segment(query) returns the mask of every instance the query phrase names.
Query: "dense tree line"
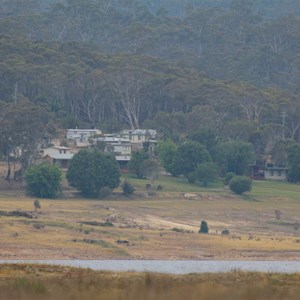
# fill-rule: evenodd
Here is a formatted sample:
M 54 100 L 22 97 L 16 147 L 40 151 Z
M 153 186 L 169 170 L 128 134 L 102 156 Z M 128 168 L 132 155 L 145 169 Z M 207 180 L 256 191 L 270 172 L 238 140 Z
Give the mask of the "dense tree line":
M 270 157 L 286 161 L 278 146 L 281 141 L 300 140 L 300 105 L 299 101 L 300 69 L 299 51 L 300 47 L 300 32 L 299 3 L 295 1 L 227 0 L 212 1 L 204 0 L 177 1 L 161 0 L 75 0 L 38 1 L 34 0 L 0 0 L 0 99 L 3 103 L 2 115 L 9 115 L 9 105 L 25 101 L 46 112 L 54 115 L 60 127 L 71 127 L 83 124 L 90 127 L 98 126 L 105 131 L 114 131 L 125 126 L 135 128 L 145 126 L 157 129 L 161 137 L 182 145 L 186 138 L 204 145 L 215 162 L 218 149 L 216 145 L 233 140 L 251 144 L 258 162 L 264 162 Z M 8 157 L 6 149 L 2 144 L 4 157 Z M 0 122 L 8 122 L 1 115 Z
M 295 91 L 299 90 L 300 76 L 300 68 L 298 54 L 298 50 L 300 46 L 300 36 L 299 32 L 300 22 L 299 14 L 300 10 L 300 2 L 291 0 L 281 1 L 241 0 L 221 1 L 150 1 L 83 0 L 48 1 L 48 6 L 41 5 L 41 1 L 32 0 L 28 1 L 17 0 L 3 1 L 0 10 L 0 34 L 11 35 L 26 38 L 34 41 L 38 40 L 64 42 L 72 41 L 91 42 L 97 45 L 103 53 L 123 53 L 135 55 L 148 55 L 161 58 L 184 67 L 193 67 L 216 78 L 227 80 L 241 80 L 250 82 L 258 86 L 274 86 Z M 274 9 L 273 19 L 263 14 Z

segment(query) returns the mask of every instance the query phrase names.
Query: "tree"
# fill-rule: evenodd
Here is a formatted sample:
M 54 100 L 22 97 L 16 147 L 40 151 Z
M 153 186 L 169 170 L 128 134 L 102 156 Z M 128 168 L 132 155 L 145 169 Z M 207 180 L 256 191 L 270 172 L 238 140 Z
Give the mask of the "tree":
M 23 174 L 30 165 L 34 162 L 38 155 L 40 148 L 42 139 L 50 137 L 55 131 L 51 116 L 46 110 L 34 104 L 27 101 L 21 101 L 16 103 L 6 103 L 1 105 L 0 110 L 0 149 L 3 153 L 5 158 L 7 161 L 8 169 L 7 173 L 11 175 L 11 163 L 14 162 L 14 179 L 16 179 L 15 166 L 17 162 L 20 166 L 19 173 Z M 9 179 L 10 175 L 6 177 Z
M 92 198 L 98 198 L 101 188 L 107 187 L 113 189 L 119 186 L 120 180 L 120 171 L 117 162 L 113 156 L 106 155 L 96 150 L 82 150 L 73 156 L 70 162 L 69 167 L 67 173 L 67 179 L 69 184 L 77 189 L 85 196 Z
M 243 175 L 247 173 L 249 169 L 249 165 L 253 162 L 254 156 L 252 146 L 250 143 L 239 141 L 232 141 L 219 144 L 217 148 L 217 156 L 216 158 L 224 175 L 229 172 L 232 172 L 238 175 Z
M 182 144 L 178 147 L 176 152 L 173 158 L 173 167 L 175 175 L 183 175 L 187 178 L 189 182 L 193 182 L 195 179 L 195 172 L 198 164 L 205 162 L 210 162 L 211 160 L 210 155 L 206 149 L 206 147 L 196 142 L 189 141 Z
M 164 167 L 166 171 L 172 174 L 173 174 L 173 158 L 177 148 L 176 144 L 170 139 L 169 139 L 166 141 L 159 142 L 158 147 L 158 152 L 159 158 L 163 167 Z
M 62 175 L 61 171 L 58 167 L 54 165 L 44 164 L 40 164 L 38 165 L 29 167 L 25 174 L 25 183 L 27 192 L 32 196 L 43 198 L 56 198 L 61 189 L 61 185 Z M 36 203 L 33 205 L 38 208 L 40 208 L 36 206 Z
M 138 178 L 143 178 L 143 174 L 141 171 L 141 167 L 144 161 L 148 159 L 149 159 L 149 154 L 143 150 L 141 151 L 137 151 L 133 152 L 131 158 L 129 162 L 128 167 L 131 172 L 135 173 Z
M 158 178 L 160 171 L 160 165 L 158 161 L 153 159 L 148 159 L 144 161 L 143 162 L 140 168 L 140 171 L 144 178 L 145 177 L 152 181 L 151 182 L 152 186 L 154 185 L 154 181 Z
M 243 193 L 251 190 L 252 186 L 252 181 L 249 177 L 243 176 L 234 176 L 230 181 L 229 186 L 230 190 L 239 195 L 243 194 Z
M 291 145 L 288 149 L 288 181 L 293 183 L 300 182 L 300 144 L 296 143 L 298 144 Z
M 143 86 L 143 82 L 144 78 L 143 74 L 131 71 L 123 72 L 119 72 L 112 75 L 112 89 L 119 102 L 123 109 L 121 115 L 126 121 L 130 125 L 131 129 L 135 129 L 139 128 L 140 117 L 141 105 L 141 94 Z
M 198 164 L 198 165 L 195 172 L 196 176 L 196 179 L 203 183 L 203 184 L 205 187 L 207 186 L 209 182 L 213 182 L 216 178 L 217 174 L 217 167 L 214 163 L 210 162 L 204 162 L 200 164 Z
M 272 160 L 273 163 L 274 161 L 275 166 L 287 166 L 288 164 L 288 154 L 290 147 L 297 143 L 293 140 L 279 140 L 275 142 L 270 152 Z
M 188 139 L 195 141 L 201 144 L 205 145 L 211 156 L 214 157 L 215 155 L 216 148 L 217 142 L 217 133 L 216 129 L 204 127 L 196 131 L 194 131 L 188 134 Z

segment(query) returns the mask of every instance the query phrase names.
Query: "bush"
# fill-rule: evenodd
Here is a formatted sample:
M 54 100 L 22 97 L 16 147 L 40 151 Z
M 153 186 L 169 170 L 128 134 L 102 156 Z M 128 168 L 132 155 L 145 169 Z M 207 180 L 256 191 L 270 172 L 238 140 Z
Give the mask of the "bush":
M 41 164 L 36 166 L 32 166 L 26 171 L 25 176 L 25 183 L 27 192 L 29 195 L 41 198 L 56 198 L 58 194 L 61 190 L 61 185 L 62 175 L 61 171 L 58 167 L 54 165 L 45 164 Z
M 229 186 L 230 190 L 237 194 L 241 195 L 242 194 L 245 192 L 250 191 L 252 187 L 252 180 L 249 178 L 245 176 L 234 176 L 230 181 Z
M 39 209 L 41 209 L 41 205 L 38 199 L 35 199 L 33 203 L 35 210 L 36 211 Z
M 102 153 L 97 150 L 83 150 L 74 155 L 70 162 L 69 167 L 67 174 L 67 179 L 70 185 L 78 189 L 83 195 L 88 197 L 95 198 L 99 197 L 101 188 L 108 187 L 109 189 L 113 189 L 119 186 L 120 180 L 120 173 L 118 165 L 116 159 L 113 157 Z
M 208 225 L 206 221 L 201 221 L 199 232 L 200 233 L 202 233 L 207 234 L 209 231 Z
M 185 176 L 190 184 L 191 184 L 195 183 L 196 179 L 196 175 L 195 172 L 191 172 L 185 175 Z
M 111 193 L 111 189 L 107 186 L 106 186 L 102 188 L 101 188 L 99 192 L 99 197 L 100 199 L 104 199 L 108 197 Z
M 135 190 L 134 186 L 131 184 L 126 180 L 125 180 L 122 185 L 121 188 L 122 186 L 123 194 L 126 196 L 128 196 L 133 194 Z
M 228 172 L 230 173 L 227 173 L 224 179 L 224 185 L 228 186 L 230 182 L 231 179 L 235 176 L 237 175 L 233 172 Z
M 157 191 L 159 191 L 163 190 L 163 186 L 159 184 L 157 187 Z
M 228 229 L 224 229 L 223 231 L 222 229 L 221 235 L 230 235 L 230 233 Z
M 217 168 L 215 164 L 210 162 L 204 162 L 200 164 L 198 164 L 195 174 L 196 174 L 196 179 L 203 183 L 203 184 L 205 187 L 207 186 L 209 182 L 212 182 L 216 179 L 217 175 Z

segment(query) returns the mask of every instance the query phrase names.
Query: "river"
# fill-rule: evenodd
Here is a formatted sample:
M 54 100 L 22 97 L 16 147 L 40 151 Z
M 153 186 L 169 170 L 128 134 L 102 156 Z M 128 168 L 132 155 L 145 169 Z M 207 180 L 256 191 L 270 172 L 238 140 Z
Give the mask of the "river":
M 113 271 L 124 271 L 147 272 L 152 272 L 176 274 L 203 273 L 210 272 L 208 273 L 229 272 L 234 270 L 247 271 L 264 272 L 287 273 L 300 273 L 300 261 L 200 261 L 178 260 L 0 260 L 0 264 L 13 263 L 34 263 L 67 266 L 85 268 L 89 268 L 94 270 Z

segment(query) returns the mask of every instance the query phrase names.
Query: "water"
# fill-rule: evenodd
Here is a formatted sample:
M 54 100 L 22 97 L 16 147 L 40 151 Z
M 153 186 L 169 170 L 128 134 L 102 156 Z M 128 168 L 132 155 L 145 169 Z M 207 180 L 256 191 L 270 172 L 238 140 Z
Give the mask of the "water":
M 176 260 L 0 260 L 0 264 L 7 263 L 33 263 L 57 265 L 85 268 L 89 268 L 94 270 L 113 271 L 124 271 L 147 272 L 152 272 L 176 274 L 205 273 L 229 272 L 234 270 L 264 272 L 289 273 L 300 273 L 300 261 L 198 261 Z

